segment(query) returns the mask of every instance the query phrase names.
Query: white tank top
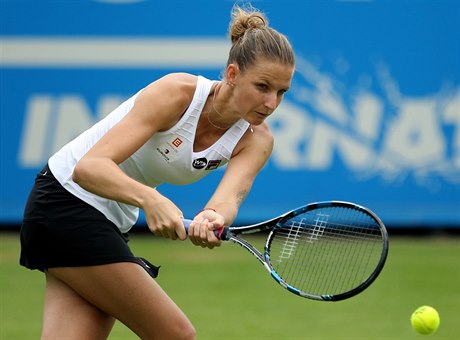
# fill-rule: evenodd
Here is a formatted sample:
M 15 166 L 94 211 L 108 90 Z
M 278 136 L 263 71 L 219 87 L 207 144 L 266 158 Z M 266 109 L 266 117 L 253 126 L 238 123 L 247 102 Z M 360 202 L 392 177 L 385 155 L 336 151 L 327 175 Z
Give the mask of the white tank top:
M 152 137 L 137 151 L 119 166 L 130 177 L 144 184 L 154 188 L 163 183 L 182 185 L 192 183 L 202 178 L 228 162 L 236 145 L 249 126 L 249 123 L 241 119 L 228 129 L 220 139 L 207 149 L 199 152 L 193 152 L 193 146 L 197 125 L 204 105 L 215 82 L 199 76 L 193 99 L 188 108 L 176 125 L 166 131 L 157 133 Z M 123 232 L 127 232 L 138 219 L 139 211 L 137 207 L 101 197 L 85 190 L 72 180 L 72 175 L 75 165 L 83 156 L 108 130 L 122 119 L 132 108 L 139 91 L 100 121 L 67 144 L 49 159 L 49 167 L 58 181 L 70 192 L 92 206 L 99 210 Z

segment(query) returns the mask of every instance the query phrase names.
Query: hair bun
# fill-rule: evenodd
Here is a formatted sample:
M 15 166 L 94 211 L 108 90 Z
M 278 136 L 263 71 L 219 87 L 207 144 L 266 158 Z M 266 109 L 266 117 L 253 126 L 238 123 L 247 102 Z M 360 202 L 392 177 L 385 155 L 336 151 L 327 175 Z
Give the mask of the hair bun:
M 244 36 L 247 31 L 251 30 L 262 29 L 268 26 L 268 21 L 264 14 L 254 9 L 246 11 L 239 7 L 235 7 L 232 13 L 232 20 L 230 24 L 229 33 L 230 39 L 232 43 L 234 43 Z
M 278 63 L 284 64 L 295 68 L 295 58 L 293 50 L 286 36 L 280 33 L 268 25 L 268 20 L 263 13 L 252 7 L 248 9 L 243 9 L 235 5 L 232 10 L 231 15 L 231 21 L 229 27 L 229 37 L 232 43 L 227 62 L 227 66 L 231 64 L 236 64 L 242 73 L 255 64 L 262 58 Z

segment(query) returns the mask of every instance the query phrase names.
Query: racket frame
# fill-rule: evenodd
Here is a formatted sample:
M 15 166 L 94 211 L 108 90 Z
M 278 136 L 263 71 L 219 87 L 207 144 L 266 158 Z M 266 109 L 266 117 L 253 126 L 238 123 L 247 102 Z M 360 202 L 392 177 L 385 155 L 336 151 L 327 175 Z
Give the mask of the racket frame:
M 346 299 L 358 294 L 368 287 L 377 278 L 384 266 L 388 254 L 389 246 L 389 242 L 388 233 L 383 223 L 377 215 L 369 209 L 351 202 L 341 201 L 326 201 L 322 202 L 318 202 L 299 207 L 272 219 L 256 224 L 244 226 L 225 227 L 220 234 L 221 240 L 230 241 L 243 247 L 256 257 L 275 280 L 279 284 L 290 292 L 303 297 L 314 300 L 327 301 L 338 301 Z M 286 221 L 296 216 L 312 210 L 329 207 L 340 207 L 349 208 L 363 212 L 371 217 L 379 226 L 381 232 L 383 244 L 379 263 L 369 277 L 363 282 L 355 288 L 343 293 L 337 294 L 333 294 L 315 295 L 304 292 L 290 285 L 281 278 L 274 269 L 271 264 L 269 251 L 272 237 L 278 226 L 280 226 Z M 251 244 L 238 236 L 256 233 L 271 230 L 265 242 L 263 254 Z
M 323 201 L 302 206 L 271 219 L 255 224 L 243 226 L 237 226 L 223 227 L 215 232 L 216 236 L 225 241 L 230 241 L 241 246 L 254 255 L 274 279 L 279 284 L 290 292 L 303 297 L 314 300 L 327 301 L 339 301 L 349 298 L 358 294 L 368 287 L 377 278 L 384 266 L 388 254 L 389 246 L 389 242 L 388 233 L 383 223 L 377 215 L 369 209 L 351 202 L 341 201 Z M 332 294 L 316 295 L 307 293 L 300 290 L 284 281 L 277 273 L 271 264 L 270 255 L 270 246 L 275 232 L 286 221 L 301 214 L 317 209 L 335 207 L 349 208 L 360 211 L 372 218 L 377 224 L 381 232 L 382 243 L 382 249 L 379 262 L 370 276 L 358 286 L 346 292 L 338 294 Z M 239 235 L 255 234 L 264 231 L 270 231 L 265 243 L 263 254 L 249 242 L 239 237 Z M 184 220 L 184 225 L 187 230 L 191 220 Z

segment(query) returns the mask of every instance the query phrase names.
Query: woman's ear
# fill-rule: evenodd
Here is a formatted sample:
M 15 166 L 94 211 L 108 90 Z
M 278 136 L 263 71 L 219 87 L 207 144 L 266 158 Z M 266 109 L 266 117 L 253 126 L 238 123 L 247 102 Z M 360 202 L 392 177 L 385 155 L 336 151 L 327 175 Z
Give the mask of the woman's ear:
M 225 75 L 225 79 L 227 83 L 234 84 L 236 80 L 239 70 L 238 65 L 234 64 L 229 64 L 226 69 Z

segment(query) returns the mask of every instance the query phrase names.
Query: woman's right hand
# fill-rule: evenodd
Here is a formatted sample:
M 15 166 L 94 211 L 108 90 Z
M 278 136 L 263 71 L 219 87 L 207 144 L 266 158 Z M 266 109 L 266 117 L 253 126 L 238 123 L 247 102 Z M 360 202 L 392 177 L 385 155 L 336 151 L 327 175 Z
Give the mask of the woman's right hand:
M 142 208 L 145 214 L 147 224 L 150 231 L 156 236 L 160 236 L 174 240 L 178 238 L 181 240 L 185 240 L 187 236 L 183 223 L 183 213 L 172 201 L 155 191 L 157 195 L 143 204 Z

